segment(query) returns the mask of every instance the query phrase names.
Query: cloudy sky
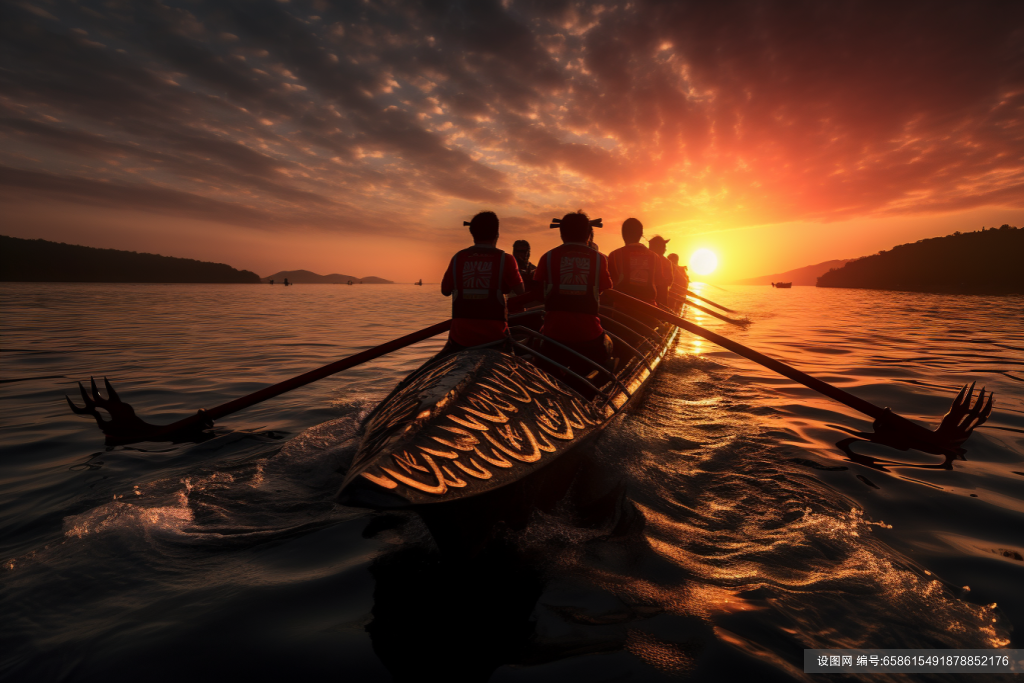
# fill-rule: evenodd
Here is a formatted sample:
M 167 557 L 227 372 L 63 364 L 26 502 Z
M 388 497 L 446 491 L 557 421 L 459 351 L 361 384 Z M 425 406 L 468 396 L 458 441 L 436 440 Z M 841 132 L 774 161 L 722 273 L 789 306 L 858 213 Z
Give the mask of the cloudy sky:
M 607 222 L 597 241 L 606 253 L 620 244 L 618 225 L 635 215 L 686 258 L 697 247 L 711 247 L 723 261 L 718 281 L 771 273 L 829 259 L 864 255 L 906 241 L 1004 223 L 1024 224 L 1024 2 L 673 2 L 442 1 L 316 0 L 212 2 L 17 0 L 0 6 L 0 233 L 220 261 L 265 275 L 286 268 L 437 282 L 453 250 L 468 242 L 462 221 L 487 208 L 500 214 L 504 247 L 518 237 L 532 240 L 535 256 L 556 243 L 548 219 L 579 207 Z

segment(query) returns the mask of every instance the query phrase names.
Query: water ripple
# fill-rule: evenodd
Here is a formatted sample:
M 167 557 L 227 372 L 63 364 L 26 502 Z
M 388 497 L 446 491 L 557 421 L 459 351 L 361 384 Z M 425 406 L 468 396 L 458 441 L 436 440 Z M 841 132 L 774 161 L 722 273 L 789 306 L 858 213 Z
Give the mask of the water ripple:
M 960 459 L 899 450 L 861 439 L 871 420 L 707 342 L 683 335 L 637 408 L 602 434 L 594 454 L 596 476 L 624 489 L 643 519 L 615 534 L 579 525 L 571 509 L 538 514 L 516 541 L 542 579 L 534 595 L 504 574 L 502 591 L 531 637 L 493 680 L 581 677 L 587 671 L 660 681 L 659 676 L 804 678 L 799 666 L 805 647 L 1018 647 L 1024 616 L 1024 394 L 1018 369 L 1024 362 L 1024 299 L 859 291 L 734 287 L 711 297 L 755 320 L 744 330 L 698 315 L 700 323 L 926 425 L 935 426 L 961 385 L 977 380 L 998 396 L 991 420 L 974 434 Z M 360 680 L 389 680 L 385 624 L 429 623 L 444 611 L 445 629 L 423 628 L 415 637 L 444 649 L 447 630 L 481 632 L 479 606 L 499 599 L 485 574 L 453 584 L 436 562 L 427 530 L 412 516 L 375 516 L 334 505 L 333 496 L 355 447 L 357 422 L 392 386 L 443 344 L 443 338 L 416 345 L 225 419 L 205 443 L 104 448 L 94 424 L 67 411 L 63 396 L 90 376 L 108 376 L 142 416 L 165 423 L 447 318 L 449 302 L 427 287 L 395 287 L 5 284 L 0 285 L 4 415 L 0 475 L 0 557 L 5 568 L 0 601 L 5 616 L 0 677 L 87 680 L 112 671 L 147 671 L 153 659 L 179 662 L 167 675 L 210 671 L 210 642 L 233 657 L 235 675 L 300 677 L 340 667 Z M 444 593 L 411 593 L 421 575 Z

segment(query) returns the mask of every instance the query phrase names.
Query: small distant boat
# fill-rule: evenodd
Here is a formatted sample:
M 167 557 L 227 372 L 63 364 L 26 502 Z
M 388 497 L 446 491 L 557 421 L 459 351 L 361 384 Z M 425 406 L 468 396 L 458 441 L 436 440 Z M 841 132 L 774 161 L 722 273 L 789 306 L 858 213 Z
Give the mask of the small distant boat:
M 792 288 L 792 282 L 771 282 L 772 286 L 775 288 Z
M 414 285 L 422 286 L 423 284 L 423 282 L 421 278 L 419 281 L 414 283 Z
M 346 284 L 349 285 L 353 285 L 353 281 L 352 280 L 348 280 Z

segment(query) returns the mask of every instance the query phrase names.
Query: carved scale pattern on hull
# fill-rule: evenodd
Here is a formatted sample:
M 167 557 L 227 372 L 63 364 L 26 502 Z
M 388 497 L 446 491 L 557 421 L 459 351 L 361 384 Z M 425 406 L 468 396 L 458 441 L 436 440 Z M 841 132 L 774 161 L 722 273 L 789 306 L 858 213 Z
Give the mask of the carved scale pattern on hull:
M 618 373 L 618 382 L 608 388 L 606 396 L 591 402 L 535 366 L 508 353 L 492 349 L 471 349 L 429 362 L 405 379 L 364 422 L 360 447 L 337 498 L 344 504 L 381 509 L 426 505 L 471 497 L 518 482 L 600 431 L 644 386 L 668 351 L 679 330 L 674 327 L 652 336 L 644 344 L 651 350 L 645 363 L 634 357 Z
M 605 416 L 597 414 L 590 403 L 531 364 L 495 350 L 466 351 L 449 357 L 424 371 L 385 400 L 386 407 L 367 422 L 362 443 L 342 490 L 351 489 L 348 502 L 359 504 L 366 482 L 375 490 L 394 494 L 391 506 L 429 503 L 474 495 L 500 487 L 547 463 L 604 422 Z M 375 507 L 391 496 L 375 496 Z

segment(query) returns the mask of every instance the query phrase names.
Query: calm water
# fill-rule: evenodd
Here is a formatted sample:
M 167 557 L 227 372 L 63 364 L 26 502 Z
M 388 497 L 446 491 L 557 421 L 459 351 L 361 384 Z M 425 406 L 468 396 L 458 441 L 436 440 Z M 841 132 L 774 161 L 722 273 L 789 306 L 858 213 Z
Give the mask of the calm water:
M 560 514 L 538 515 L 517 540 L 527 567 L 522 580 L 439 564 L 423 525 L 411 517 L 382 517 L 332 504 L 358 419 L 444 341 L 431 340 L 224 419 L 209 442 L 106 448 L 95 425 L 63 404 L 79 379 L 107 376 L 143 417 L 165 423 L 443 319 L 449 303 L 430 287 L 1 284 L 0 289 L 0 426 L 0 678 L 14 680 L 167 680 L 227 674 L 387 681 L 393 672 L 440 672 L 449 680 L 712 680 L 727 674 L 799 680 L 804 647 L 1024 647 L 1024 299 L 750 287 L 703 290 L 706 296 L 748 314 L 753 324 L 743 331 L 698 314 L 692 319 L 913 419 L 936 425 L 961 384 L 976 379 L 997 393 L 994 415 L 969 441 L 965 458 L 944 469 L 941 457 L 856 440 L 849 432 L 871 429 L 861 416 L 731 354 L 684 334 L 640 405 L 601 435 L 593 460 L 624 481 L 647 526 L 616 538 L 576 527 Z M 479 671 L 462 664 L 466 649 L 488 641 L 509 641 Z M 500 601 L 505 625 L 485 623 Z

